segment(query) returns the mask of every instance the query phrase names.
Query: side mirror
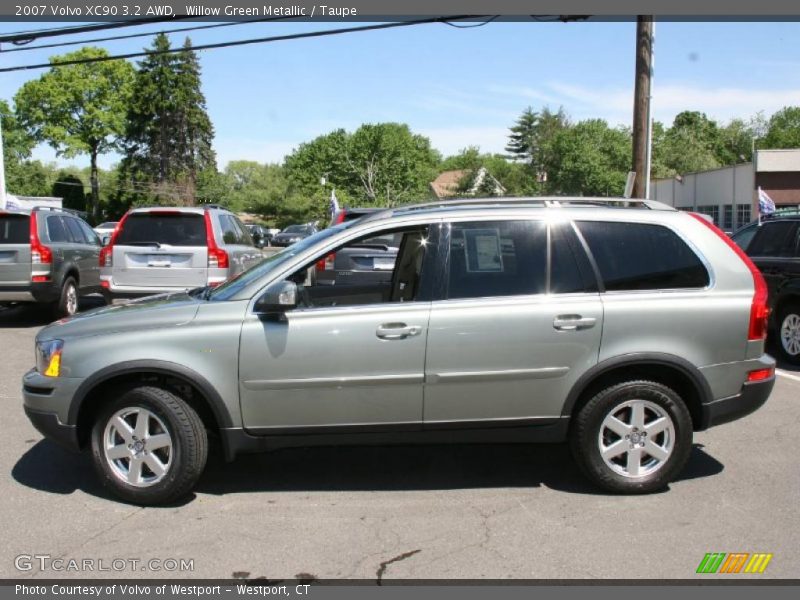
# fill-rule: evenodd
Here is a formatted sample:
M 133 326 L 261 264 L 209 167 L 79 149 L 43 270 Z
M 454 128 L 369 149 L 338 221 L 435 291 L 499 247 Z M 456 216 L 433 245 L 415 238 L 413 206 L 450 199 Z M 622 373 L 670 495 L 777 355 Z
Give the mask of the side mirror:
M 254 307 L 255 314 L 280 314 L 297 307 L 297 285 L 289 280 L 272 283 L 257 301 Z
M 106 235 L 101 238 L 101 245 L 103 246 L 107 246 L 110 240 L 110 236 Z

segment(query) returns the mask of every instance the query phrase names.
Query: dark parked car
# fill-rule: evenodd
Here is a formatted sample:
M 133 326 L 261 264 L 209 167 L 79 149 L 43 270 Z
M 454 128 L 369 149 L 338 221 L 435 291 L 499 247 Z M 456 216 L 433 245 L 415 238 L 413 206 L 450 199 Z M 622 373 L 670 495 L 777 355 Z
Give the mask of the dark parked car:
M 771 310 L 770 323 L 770 334 L 775 339 L 777 351 L 782 358 L 794 364 L 800 364 L 800 215 L 795 211 L 774 216 L 764 220 L 759 226 L 757 222 L 739 230 L 733 237 L 734 241 L 744 246 L 747 253 L 762 273 L 766 281 L 768 289 L 768 302 Z M 742 242 L 743 233 L 747 234 L 750 239 Z
M 367 238 L 356 244 L 331 254 L 316 264 L 316 280 L 319 285 L 382 286 L 388 289 L 391 284 L 391 276 L 402 239 L 402 235 L 397 234 L 389 236 L 378 236 Z M 336 215 L 332 225 L 356 220 L 386 209 L 380 208 L 345 208 Z
M 0 305 L 22 302 L 48 305 L 56 317 L 69 316 L 77 312 L 79 295 L 101 292 L 98 259 L 101 247 L 101 240 L 88 224 L 68 211 L 48 208 L 35 208 L 29 211 L 0 211 Z
M 318 231 L 316 226 L 312 224 L 299 224 L 295 225 L 291 225 L 273 237 L 271 244 L 274 246 L 279 246 L 283 247 L 288 246 L 314 234 Z
M 270 247 L 273 236 L 266 228 L 261 225 L 255 224 L 247 224 L 246 226 L 253 240 L 254 245 L 258 248 Z

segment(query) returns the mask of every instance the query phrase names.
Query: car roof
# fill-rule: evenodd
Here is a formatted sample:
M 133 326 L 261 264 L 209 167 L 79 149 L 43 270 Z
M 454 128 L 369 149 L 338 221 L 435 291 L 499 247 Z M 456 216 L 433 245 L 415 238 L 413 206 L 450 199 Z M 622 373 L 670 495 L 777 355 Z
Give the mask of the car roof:
M 477 214 L 485 215 L 500 212 L 548 213 L 552 211 L 568 211 L 572 214 L 585 214 L 587 210 L 609 216 L 623 213 L 630 215 L 630 211 L 635 211 L 640 214 L 652 214 L 680 213 L 674 207 L 655 201 L 638 199 L 593 197 L 542 197 L 531 197 L 464 198 L 443 200 L 383 209 L 363 217 L 359 222 L 362 223 L 408 216 L 447 216 Z
M 177 212 L 189 214 L 203 215 L 206 211 L 215 210 L 222 212 L 230 213 L 231 211 L 219 205 L 202 205 L 200 206 L 152 206 L 133 208 L 128 211 L 129 214 L 144 214 L 156 212 Z

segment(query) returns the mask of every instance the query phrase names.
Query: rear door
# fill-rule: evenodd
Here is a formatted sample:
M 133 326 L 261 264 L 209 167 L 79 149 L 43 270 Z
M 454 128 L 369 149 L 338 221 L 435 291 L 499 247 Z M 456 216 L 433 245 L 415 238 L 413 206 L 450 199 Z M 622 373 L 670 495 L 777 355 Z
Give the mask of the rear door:
M 791 278 L 797 277 L 800 270 L 797 259 L 798 229 L 800 222 L 789 220 L 765 222 L 760 226 L 747 248 L 747 253 L 763 274 L 769 290 L 770 305 L 774 306 L 780 290 L 784 284 Z
M 113 280 L 116 285 L 147 289 L 192 288 L 206 285 L 208 257 L 205 221 L 202 213 L 164 210 L 143 211 L 129 214 L 115 242 L 113 249 Z
M 76 219 L 85 239 L 86 264 L 81 266 L 81 278 L 86 283 L 85 287 L 100 287 L 100 282 L 99 252 L 102 245 L 100 238 L 96 232 L 85 222 L 79 219 Z
M 452 222 L 445 245 L 449 250 L 442 298 L 432 304 L 427 347 L 424 414 L 426 426 L 482 424 L 512 425 L 527 421 L 535 423 L 560 418 L 564 400 L 578 377 L 597 362 L 603 322 L 603 307 L 584 254 L 579 254 L 576 234 L 568 224 L 553 225 L 533 220 L 503 220 L 472 222 Z
M 22 214 L 4 213 L 0 215 L 0 290 L 4 287 L 9 287 L 25 285 L 30 285 L 31 279 L 30 230 L 30 216 Z
M 82 289 L 99 287 L 99 274 L 98 253 L 90 243 L 78 219 L 70 216 L 61 216 L 62 221 L 69 235 L 69 243 L 60 245 L 64 261 L 77 265 L 79 272 L 79 284 Z M 52 217 L 48 217 L 49 226 Z

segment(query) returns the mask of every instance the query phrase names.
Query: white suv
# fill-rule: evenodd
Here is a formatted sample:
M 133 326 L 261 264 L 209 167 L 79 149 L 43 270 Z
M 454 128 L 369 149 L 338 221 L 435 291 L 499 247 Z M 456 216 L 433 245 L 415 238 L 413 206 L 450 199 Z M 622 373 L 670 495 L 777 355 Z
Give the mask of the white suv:
M 125 214 L 115 229 L 107 246 L 102 249 L 99 257 L 101 286 L 108 299 L 141 296 L 207 286 L 215 286 L 254 265 L 263 258 L 246 228 L 232 212 L 214 205 L 202 207 L 155 207 L 134 209 Z

